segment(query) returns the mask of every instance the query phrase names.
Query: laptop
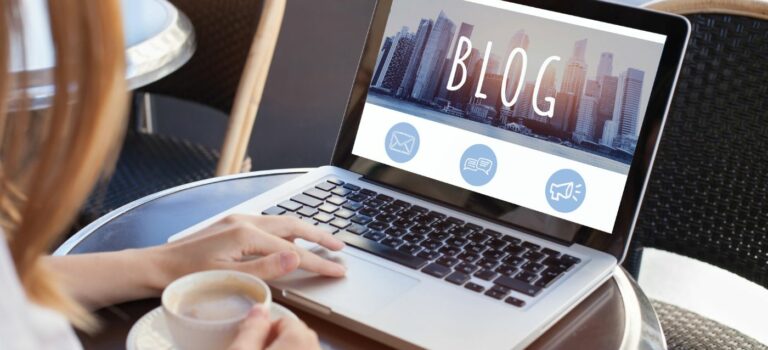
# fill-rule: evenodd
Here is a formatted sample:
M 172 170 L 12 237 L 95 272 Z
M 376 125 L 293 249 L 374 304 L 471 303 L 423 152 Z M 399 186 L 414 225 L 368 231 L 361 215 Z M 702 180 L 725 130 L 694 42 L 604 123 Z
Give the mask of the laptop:
M 596 1 L 406 0 L 378 0 L 331 164 L 314 170 L 175 235 L 181 237 L 232 213 L 294 216 L 331 232 L 349 245 L 342 252 L 330 252 L 304 241 L 296 243 L 349 267 L 346 278 L 331 280 L 301 270 L 270 283 L 279 302 L 290 304 L 396 348 L 473 349 L 518 349 L 528 345 L 610 277 L 626 254 L 685 49 L 690 26 L 685 18 Z

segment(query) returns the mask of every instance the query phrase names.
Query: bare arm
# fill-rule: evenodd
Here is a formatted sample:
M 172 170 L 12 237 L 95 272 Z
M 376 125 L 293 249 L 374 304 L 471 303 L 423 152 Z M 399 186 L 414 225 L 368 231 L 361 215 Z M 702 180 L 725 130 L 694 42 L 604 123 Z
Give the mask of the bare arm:
M 292 218 L 236 215 L 226 218 L 195 234 L 175 242 L 152 248 L 45 258 L 47 265 L 61 280 L 67 291 L 86 306 L 92 309 L 127 301 L 159 296 L 167 284 L 184 275 L 199 271 L 214 269 L 231 269 L 251 273 L 267 280 L 279 277 L 299 268 L 327 276 L 340 277 L 347 271 L 343 266 L 320 257 L 293 244 L 293 239 L 300 238 L 314 242 L 333 250 L 341 250 L 345 244 L 326 232 Z M 255 260 L 243 259 L 250 256 L 262 256 Z

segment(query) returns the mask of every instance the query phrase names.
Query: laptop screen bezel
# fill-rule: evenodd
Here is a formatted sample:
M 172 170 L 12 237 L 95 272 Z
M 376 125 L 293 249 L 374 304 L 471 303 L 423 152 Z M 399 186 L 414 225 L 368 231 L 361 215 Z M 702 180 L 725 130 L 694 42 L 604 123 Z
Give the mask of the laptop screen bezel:
M 556 0 L 516 1 L 500 0 L 529 6 L 665 35 L 667 39 L 662 55 L 636 149 L 612 233 L 604 232 L 541 213 L 432 179 L 351 154 L 365 105 L 370 84 L 393 0 L 378 0 L 374 10 L 368 35 L 342 124 L 332 160 L 332 165 L 360 174 L 367 180 L 500 224 L 567 244 L 578 243 L 614 255 L 619 262 L 623 260 L 655 154 L 691 26 L 685 18 L 601 1 L 568 1 Z M 567 227 L 572 234 L 564 235 L 543 232 L 515 221 L 503 220 L 494 216 L 497 212 L 516 211 L 544 217 L 556 227 Z

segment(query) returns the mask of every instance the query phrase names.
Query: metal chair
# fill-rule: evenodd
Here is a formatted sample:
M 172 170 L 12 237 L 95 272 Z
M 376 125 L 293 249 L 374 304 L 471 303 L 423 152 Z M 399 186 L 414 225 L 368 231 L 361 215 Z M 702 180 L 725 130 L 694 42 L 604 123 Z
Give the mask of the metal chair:
M 114 172 L 95 189 L 81 212 L 79 225 L 85 224 L 129 202 L 158 191 L 201 179 L 247 171 L 250 167 L 246 152 L 285 11 L 286 0 L 229 0 L 215 3 L 197 0 L 173 0 L 174 5 L 189 17 L 196 31 L 197 51 L 187 64 L 167 77 L 137 92 L 135 107 L 137 113 L 136 126 L 129 129 Z M 160 94 L 198 103 L 230 114 L 227 131 L 220 150 L 215 149 L 169 135 L 154 133 L 151 102 L 153 94 Z
M 624 266 L 637 277 L 644 247 L 652 247 L 690 257 L 733 272 L 764 287 L 768 287 L 768 166 L 768 43 L 768 2 L 757 0 L 663 0 L 646 4 L 647 8 L 685 15 L 692 22 L 692 36 L 636 228 L 631 249 Z M 765 349 L 764 345 L 736 331 L 676 306 L 655 302 L 670 349 Z

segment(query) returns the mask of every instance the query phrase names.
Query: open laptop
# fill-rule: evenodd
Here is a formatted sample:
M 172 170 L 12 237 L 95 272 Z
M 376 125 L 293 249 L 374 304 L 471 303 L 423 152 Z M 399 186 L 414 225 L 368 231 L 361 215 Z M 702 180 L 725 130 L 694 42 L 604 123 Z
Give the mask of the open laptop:
M 299 243 L 324 256 L 342 261 L 349 268 L 346 279 L 329 279 L 300 271 L 271 283 L 278 300 L 296 306 L 398 348 L 475 349 L 524 348 L 608 278 L 625 256 L 687 41 L 689 25 L 684 18 L 595 1 L 534 1 L 517 3 L 494 0 L 378 0 L 331 166 L 322 167 L 243 203 L 176 236 L 190 233 L 225 215 L 236 213 L 295 216 L 334 233 L 350 247 L 336 254 L 305 242 Z

